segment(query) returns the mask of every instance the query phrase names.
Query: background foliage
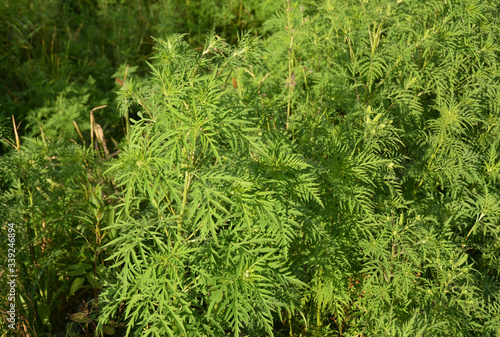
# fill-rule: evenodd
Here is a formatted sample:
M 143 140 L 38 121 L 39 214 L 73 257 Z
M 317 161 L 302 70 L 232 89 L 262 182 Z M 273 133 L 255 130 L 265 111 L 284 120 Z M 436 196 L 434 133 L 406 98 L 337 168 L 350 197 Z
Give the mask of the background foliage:
M 19 319 L 17 335 L 80 334 L 179 336 L 495 336 L 500 334 L 499 143 L 499 1 L 389 1 L 326 0 L 322 1 L 86 1 L 75 1 L 5 1 L 0 4 L 0 56 L 2 157 L 0 195 L 2 226 L 16 222 Z

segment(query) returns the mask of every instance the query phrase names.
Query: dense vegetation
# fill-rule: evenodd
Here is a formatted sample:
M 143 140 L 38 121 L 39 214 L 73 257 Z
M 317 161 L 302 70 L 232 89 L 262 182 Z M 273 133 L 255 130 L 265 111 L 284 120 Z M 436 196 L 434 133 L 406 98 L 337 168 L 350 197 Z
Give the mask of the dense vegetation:
M 500 19 L 500 4 L 495 0 L 423 0 L 219 1 L 30 1 L 1 1 L 0 50 L 1 114 L 0 217 L 2 221 L 2 256 L 7 256 L 7 223 L 16 224 L 17 319 L 15 335 L 250 336 L 500 336 Z M 7 287 L 0 287 L 0 304 L 7 309 Z M 1 273 L 7 275 L 5 259 Z

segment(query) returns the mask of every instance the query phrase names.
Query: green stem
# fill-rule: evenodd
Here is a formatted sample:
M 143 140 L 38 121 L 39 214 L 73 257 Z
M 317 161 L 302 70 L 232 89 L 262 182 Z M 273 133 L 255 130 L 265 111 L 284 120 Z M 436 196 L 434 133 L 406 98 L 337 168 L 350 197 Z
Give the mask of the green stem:
M 290 37 L 290 44 L 289 46 L 290 54 L 288 66 L 289 66 L 288 87 L 288 93 L 287 112 L 286 127 L 287 131 L 289 127 L 289 120 L 291 113 L 291 102 L 293 86 L 292 85 L 293 80 L 292 79 L 292 75 L 294 71 L 294 58 L 293 41 L 294 35 L 293 30 L 291 26 L 290 13 L 291 9 L 289 0 L 287 2 L 287 11 L 286 9 L 287 17 L 287 26 L 289 31 Z
M 187 194 L 190 186 L 191 180 L 191 175 L 187 170 L 185 174 L 184 188 L 183 193 L 183 197 L 180 215 L 180 220 L 181 222 L 184 212 L 187 201 Z M 179 228 L 182 228 L 180 221 L 179 223 Z
M 188 165 L 187 170 L 185 174 L 184 188 L 183 193 L 183 197 L 180 214 L 179 215 L 179 219 L 178 226 L 180 230 L 182 227 L 182 221 L 187 201 L 187 196 L 191 183 L 192 175 L 189 171 L 189 165 L 194 170 L 195 158 L 196 140 L 197 136 L 196 127 L 195 128 L 194 135 L 192 141 L 191 149 L 188 154 Z

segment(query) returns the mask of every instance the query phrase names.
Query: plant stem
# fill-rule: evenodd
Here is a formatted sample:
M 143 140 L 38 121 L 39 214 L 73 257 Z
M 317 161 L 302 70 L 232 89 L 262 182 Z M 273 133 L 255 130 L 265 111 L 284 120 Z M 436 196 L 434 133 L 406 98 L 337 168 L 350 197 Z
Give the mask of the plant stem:
M 293 86 L 292 84 L 294 80 L 292 78 L 292 74 L 294 74 L 294 52 L 293 48 L 294 30 L 292 26 L 290 13 L 292 9 L 290 6 L 290 0 L 287 0 L 287 6 L 286 10 L 287 16 L 287 25 L 286 27 L 289 33 L 290 38 L 289 51 L 289 59 L 288 66 L 289 70 L 288 77 L 288 95 L 287 110 L 286 127 L 287 131 L 289 127 L 289 120 L 291 113 L 291 102 Z

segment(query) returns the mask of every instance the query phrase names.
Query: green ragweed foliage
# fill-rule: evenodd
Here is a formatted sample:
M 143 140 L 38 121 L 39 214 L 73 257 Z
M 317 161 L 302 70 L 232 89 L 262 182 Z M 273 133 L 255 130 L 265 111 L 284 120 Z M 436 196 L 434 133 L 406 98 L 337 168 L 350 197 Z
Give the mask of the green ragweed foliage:
M 271 73 L 260 89 L 271 94 L 281 108 L 277 122 L 295 142 L 297 149 L 315 169 L 325 210 L 306 214 L 312 227 L 305 227 L 292 257 L 299 279 L 312 286 L 302 299 L 302 308 L 309 322 L 316 323 L 313 334 L 363 336 L 438 336 L 497 335 L 500 327 L 498 312 L 500 296 L 499 290 L 498 199 L 498 121 L 499 13 L 496 1 L 331 1 L 283 1 L 283 10 L 276 13 L 263 25 L 267 33 L 265 58 Z M 297 319 L 295 328 L 306 330 L 301 319 Z
M 19 236 L 21 320 L 31 333 L 58 333 L 63 330 L 61 316 L 76 324 L 86 323 L 85 332 L 141 336 L 496 336 L 500 334 L 500 202 L 499 54 L 499 9 L 497 0 L 422 0 L 366 0 L 200 1 L 100 1 L 90 6 L 83 1 L 21 1 L 0 3 L 0 14 L 6 24 L 0 26 L 0 72 L 4 73 L 1 135 L 4 150 L 14 149 L 2 159 L 0 171 L 0 216 L 22 225 Z M 89 312 L 65 312 L 78 301 L 92 293 Z M 260 40 L 237 30 L 252 26 L 266 38 Z M 119 91 L 116 109 L 109 103 L 111 86 Z M 173 32 L 190 34 L 155 40 L 148 36 L 167 36 Z M 201 46 L 200 35 L 214 29 Z M 83 148 L 66 144 L 68 139 L 83 144 Z M 17 133 L 11 128 L 14 113 Z
M 93 291 L 101 287 L 97 275 L 104 276 L 106 271 L 102 264 L 101 245 L 108 240 L 107 232 L 99 230 L 100 226 L 104 227 L 109 220 L 110 207 L 102 195 L 110 194 L 102 184 L 99 167 L 95 162 L 92 153 L 74 144 L 61 141 L 56 143 L 45 143 L 40 139 L 36 140 L 24 138 L 18 152 L 14 151 L 0 160 L 0 218 L 6 222 L 2 224 L 2 231 L 7 232 L 6 223 L 13 223 L 15 231 L 15 242 L 12 247 L 7 245 L 7 235 L 2 235 L 1 256 L 8 256 L 8 252 L 15 254 L 16 286 L 16 316 L 19 326 L 24 326 L 29 333 L 50 334 L 66 329 L 66 322 L 59 318 L 68 316 L 83 298 L 94 297 Z M 8 308 L 7 293 L 9 288 L 3 287 L 1 305 Z M 2 273 L 7 274 L 7 258 L 2 264 Z M 6 320 L 3 324 L 3 331 L 8 331 Z
M 119 94 L 119 105 L 126 109 L 136 105 L 140 107 L 139 118 L 133 122 L 119 158 L 110 163 L 107 173 L 119 190 L 120 201 L 117 211 L 119 219 L 109 229 L 117 232 L 117 238 L 107 245 L 114 251 L 110 258 L 115 276 L 105 286 L 100 298 L 103 306 L 99 320 L 100 329 L 111 320 L 126 322 L 126 335 L 163 336 L 217 336 L 228 333 L 235 336 L 252 335 L 273 335 L 275 321 L 285 312 L 293 312 L 297 304 L 297 290 L 305 286 L 292 274 L 287 265 L 291 244 L 296 238 L 302 223 L 304 202 L 321 205 L 310 167 L 287 139 L 278 133 L 258 127 L 260 99 L 257 95 L 251 104 L 246 103 L 228 80 L 235 69 L 256 69 L 260 56 L 260 41 L 247 34 L 242 34 L 238 46 L 232 47 L 214 35 L 209 35 L 202 53 L 194 52 L 179 35 L 164 40 L 158 39 L 150 78 L 146 81 L 126 81 Z

